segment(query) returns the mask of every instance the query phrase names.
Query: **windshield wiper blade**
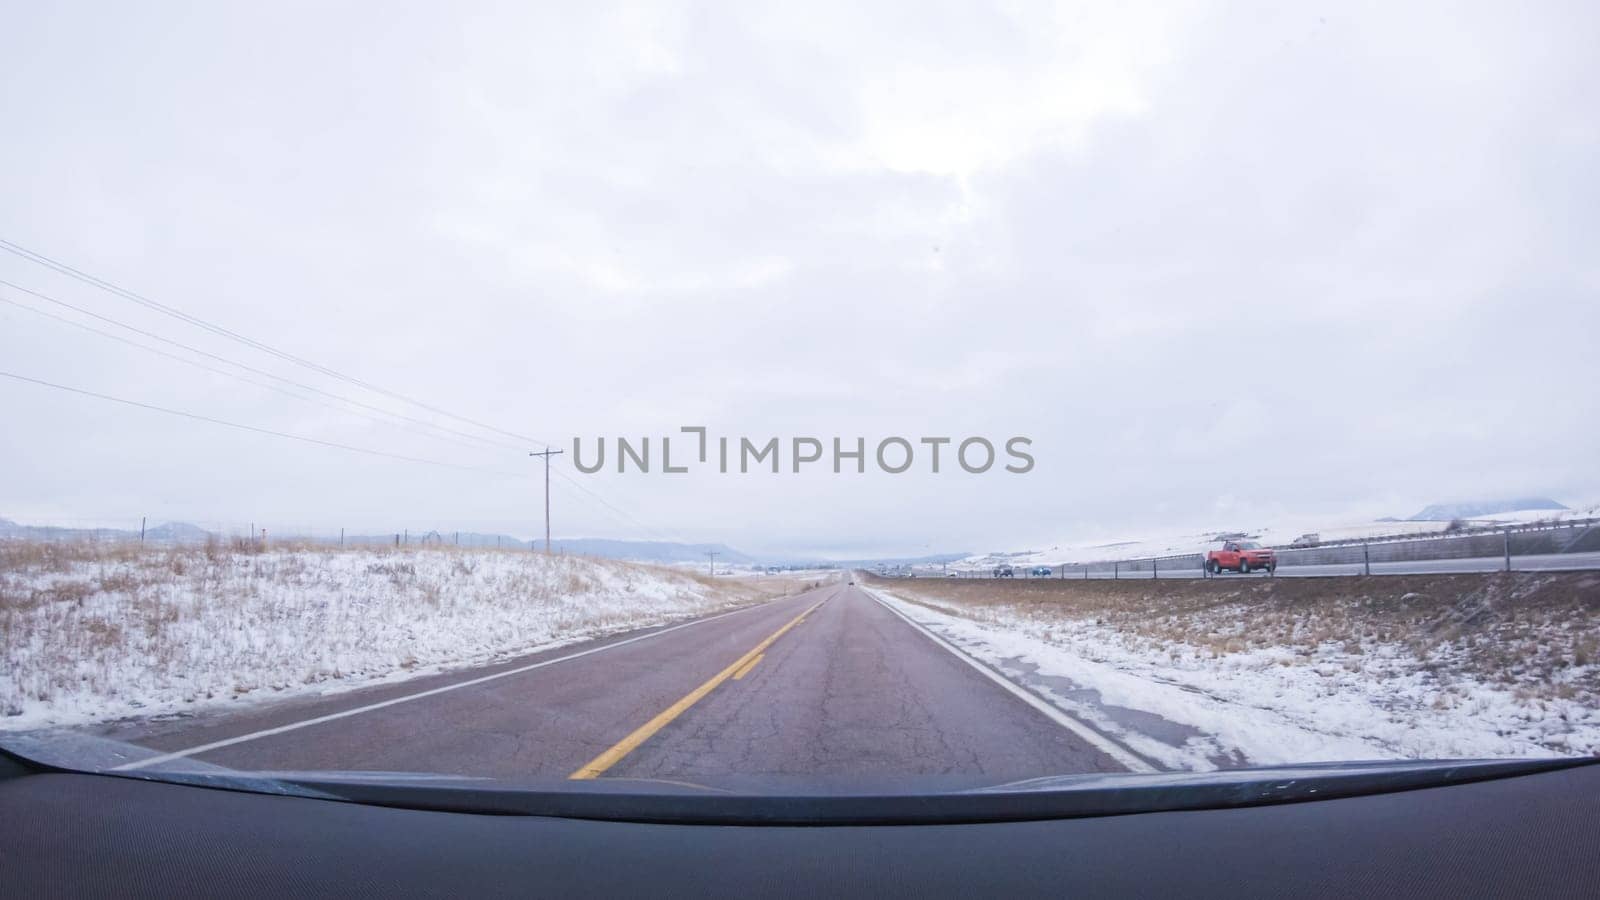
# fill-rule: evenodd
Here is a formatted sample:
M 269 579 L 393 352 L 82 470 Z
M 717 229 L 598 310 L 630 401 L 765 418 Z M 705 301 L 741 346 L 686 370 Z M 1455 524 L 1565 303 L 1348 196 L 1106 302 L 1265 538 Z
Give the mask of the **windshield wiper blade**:
M 741 825 L 859 825 L 946 824 L 1075 818 L 1184 810 L 1222 809 L 1350 797 L 1436 787 L 1531 774 L 1600 762 L 1589 758 L 1352 763 L 1182 773 L 1070 776 L 946 792 L 902 792 L 889 788 L 874 792 L 833 793 L 796 790 L 795 779 L 773 779 L 773 792 L 716 792 L 708 785 L 673 786 L 670 782 L 623 783 L 550 781 L 525 787 L 415 782 L 384 784 L 372 780 L 296 779 L 295 784 L 353 802 L 402 808 L 498 815 L 517 815 L 672 824 Z
M 1340 762 L 1195 772 L 1140 774 L 1083 773 L 994 782 L 972 778 L 891 778 L 819 779 L 734 776 L 688 780 L 615 778 L 576 782 L 558 778 L 520 781 L 434 773 L 240 771 L 187 759 L 136 771 L 107 771 L 115 765 L 155 751 L 93 736 L 56 731 L 10 734 L 0 740 L 0 750 L 32 771 L 72 772 L 401 808 L 492 815 L 531 816 L 670 824 L 791 825 L 947 824 L 1058 819 L 1186 810 L 1221 809 L 1321 800 L 1446 786 L 1594 764 L 1600 759 L 1580 758 Z

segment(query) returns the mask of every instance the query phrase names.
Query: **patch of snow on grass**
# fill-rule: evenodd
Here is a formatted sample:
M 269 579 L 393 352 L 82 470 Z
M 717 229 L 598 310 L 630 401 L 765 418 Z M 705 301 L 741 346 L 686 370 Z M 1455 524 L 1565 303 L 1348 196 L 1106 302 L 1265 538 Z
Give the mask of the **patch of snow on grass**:
M 226 550 L 93 551 L 39 556 L 11 547 L 0 572 L 0 729 L 79 724 L 132 715 L 153 715 L 341 689 L 487 662 L 611 633 L 710 613 L 755 596 L 748 584 L 614 562 L 510 552 L 432 550 L 239 552 Z
M 1176 747 L 1140 734 L 1092 703 L 1071 700 L 1046 687 L 1031 685 L 1057 704 L 1148 757 L 1174 768 L 1208 770 L 1220 754 L 1258 765 L 1363 759 L 1514 757 L 1600 752 L 1600 713 L 1581 703 L 1547 699 L 1529 703 L 1506 688 L 1457 680 L 1444 687 L 1403 646 L 1370 645 L 1353 654 L 1336 641 L 1320 644 L 1308 655 L 1299 648 L 1268 647 L 1221 654 L 1184 642 L 1152 641 L 1083 619 L 1040 621 L 1003 608 L 970 608 L 924 597 L 911 601 L 885 596 L 898 609 L 999 670 L 1016 673 L 1019 663 L 1097 693 L 1102 704 L 1147 712 L 1203 732 Z

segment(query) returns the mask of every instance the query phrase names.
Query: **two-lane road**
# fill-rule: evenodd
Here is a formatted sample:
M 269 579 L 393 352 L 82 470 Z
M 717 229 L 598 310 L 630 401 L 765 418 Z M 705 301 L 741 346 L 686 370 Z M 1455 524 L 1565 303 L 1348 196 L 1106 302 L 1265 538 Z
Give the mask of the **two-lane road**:
M 777 601 L 688 623 L 554 650 L 501 665 L 208 718 L 126 723 L 104 733 L 158 751 L 154 759 L 185 758 L 245 770 L 351 770 L 429 772 L 501 777 L 602 777 L 940 775 L 1011 777 L 1124 770 L 1138 761 L 914 627 L 861 589 L 841 582 Z

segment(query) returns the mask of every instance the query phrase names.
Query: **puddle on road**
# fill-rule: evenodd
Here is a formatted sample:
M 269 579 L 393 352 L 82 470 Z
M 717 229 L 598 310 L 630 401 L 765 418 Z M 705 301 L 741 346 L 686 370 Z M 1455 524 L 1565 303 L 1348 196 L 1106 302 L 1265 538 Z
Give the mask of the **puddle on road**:
M 1127 731 L 1178 749 L 1184 748 L 1192 739 L 1203 745 L 1214 740 L 1208 733 L 1190 725 L 1174 722 L 1154 713 L 1104 702 L 1098 690 L 1084 687 L 1065 677 L 1041 674 L 1037 664 L 1015 657 L 1001 660 L 1000 670 L 1007 676 L 1025 686 L 1043 690 L 1068 701 L 1090 707 L 1110 721 Z M 1208 754 L 1208 760 L 1219 768 L 1238 768 L 1251 764 L 1236 753 Z

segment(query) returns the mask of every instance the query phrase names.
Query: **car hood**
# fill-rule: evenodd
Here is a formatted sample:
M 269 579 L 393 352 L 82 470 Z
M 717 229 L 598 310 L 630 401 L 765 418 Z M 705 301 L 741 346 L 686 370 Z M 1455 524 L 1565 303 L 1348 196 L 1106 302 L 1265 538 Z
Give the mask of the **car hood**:
M 1470 760 L 1393 760 L 1330 762 L 1198 772 L 1064 774 L 1020 779 L 988 776 L 806 776 L 734 775 L 672 779 L 609 778 L 581 781 L 553 778 L 504 778 L 445 773 L 354 771 L 239 771 L 190 759 L 178 759 L 126 772 L 115 767 L 156 755 L 145 747 L 67 732 L 0 735 L 0 748 L 33 771 L 71 771 L 226 789 L 406 808 L 472 813 L 694 824 L 920 824 L 1030 820 L 1237 807 L 1309 801 L 1465 783 L 1600 762 L 1589 758 Z

